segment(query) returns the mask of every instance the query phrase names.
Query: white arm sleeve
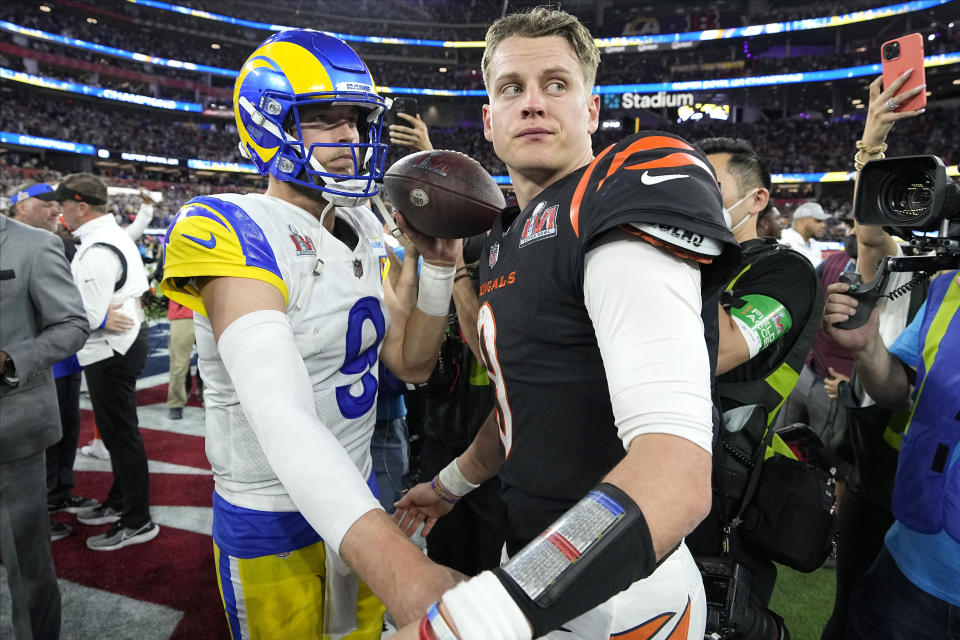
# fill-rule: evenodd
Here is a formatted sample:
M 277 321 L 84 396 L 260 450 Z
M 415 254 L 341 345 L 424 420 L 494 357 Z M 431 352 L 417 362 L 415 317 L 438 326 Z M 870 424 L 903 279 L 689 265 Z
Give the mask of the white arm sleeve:
M 337 554 L 343 537 L 351 525 L 368 511 L 381 508 L 354 463 L 335 437 L 319 419 L 314 403 L 313 390 L 306 367 L 294 341 L 289 319 L 281 311 L 261 310 L 243 316 L 231 323 L 217 341 L 220 356 L 235 388 L 242 407 L 272 468 L 301 513 Z
M 679 258 L 638 238 L 621 233 L 604 240 L 588 251 L 585 260 L 584 287 L 585 304 L 594 326 L 607 377 L 613 412 L 619 435 L 626 449 L 637 435 L 649 433 L 666 433 L 686 439 L 712 452 L 712 409 L 709 362 L 701 315 L 700 271 L 693 262 Z
M 137 241 L 146 229 L 152 220 L 154 212 L 154 206 L 149 204 L 143 203 L 140 207 L 136 216 L 133 222 L 124 229 L 132 240 Z

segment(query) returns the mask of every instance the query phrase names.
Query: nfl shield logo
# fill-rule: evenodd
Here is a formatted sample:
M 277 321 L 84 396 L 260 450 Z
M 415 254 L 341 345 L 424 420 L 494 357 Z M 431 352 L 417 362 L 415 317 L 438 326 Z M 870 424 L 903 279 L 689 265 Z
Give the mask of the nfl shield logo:
M 488 264 L 490 268 L 493 268 L 496 263 L 498 259 L 499 249 L 499 243 L 494 243 L 490 248 L 489 253 Z
M 358 259 L 353 260 L 353 270 L 354 274 L 359 280 L 363 275 L 363 263 Z

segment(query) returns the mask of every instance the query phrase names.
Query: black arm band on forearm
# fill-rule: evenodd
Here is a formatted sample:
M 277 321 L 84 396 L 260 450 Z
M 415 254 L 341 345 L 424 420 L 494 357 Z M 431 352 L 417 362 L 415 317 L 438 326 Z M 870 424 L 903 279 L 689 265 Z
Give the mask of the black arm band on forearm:
M 599 605 L 637 581 L 650 575 L 658 565 L 647 523 L 639 508 L 628 495 L 612 484 L 602 483 L 568 511 L 547 530 L 494 572 L 533 626 L 534 637 L 541 636 Z

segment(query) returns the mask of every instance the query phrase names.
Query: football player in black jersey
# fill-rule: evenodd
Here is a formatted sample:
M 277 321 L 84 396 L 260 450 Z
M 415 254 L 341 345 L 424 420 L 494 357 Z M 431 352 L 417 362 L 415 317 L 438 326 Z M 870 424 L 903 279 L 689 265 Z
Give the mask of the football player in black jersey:
M 509 519 L 508 562 L 447 592 L 425 615 L 418 630 L 404 629 L 397 638 L 509 639 L 539 637 L 599 640 L 647 631 L 650 638 L 703 638 L 706 610 L 702 579 L 682 539 L 709 512 L 713 411 L 710 382 L 716 361 L 717 295 L 739 261 L 740 250 L 724 220 L 716 176 L 702 153 L 678 137 L 654 132 L 636 134 L 594 155 L 590 137 L 598 126 L 599 98 L 591 92 L 600 55 L 589 33 L 572 15 L 539 8 L 497 20 L 487 33 L 483 70 L 490 103 L 483 108 L 484 133 L 508 168 L 520 207 L 505 208 L 488 236 L 481 260 L 478 325 L 482 355 L 497 392 L 496 422 L 486 424 L 469 449 L 429 483 L 416 486 L 398 504 L 397 521 L 410 533 L 425 520 L 425 531 L 475 484 L 499 472 Z

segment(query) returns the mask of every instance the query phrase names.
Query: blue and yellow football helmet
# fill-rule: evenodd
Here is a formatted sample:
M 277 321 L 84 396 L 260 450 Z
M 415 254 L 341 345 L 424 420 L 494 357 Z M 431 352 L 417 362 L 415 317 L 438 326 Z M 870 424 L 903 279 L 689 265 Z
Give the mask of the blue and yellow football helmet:
M 314 30 L 292 29 L 279 32 L 264 41 L 250 56 L 240 70 L 234 89 L 234 109 L 240 140 L 240 152 L 251 159 L 262 175 L 269 174 L 280 180 L 323 191 L 326 199 L 337 205 L 349 206 L 378 193 L 377 180 L 382 178 L 387 145 L 381 143 L 383 116 L 390 103 L 379 95 L 366 65 L 348 45 L 336 38 Z M 318 104 L 356 106 L 361 110 L 358 124 L 360 143 L 322 143 L 305 150 L 300 123 L 300 111 L 304 106 Z M 353 157 L 353 173 L 329 173 L 312 155 L 316 146 L 346 147 Z

